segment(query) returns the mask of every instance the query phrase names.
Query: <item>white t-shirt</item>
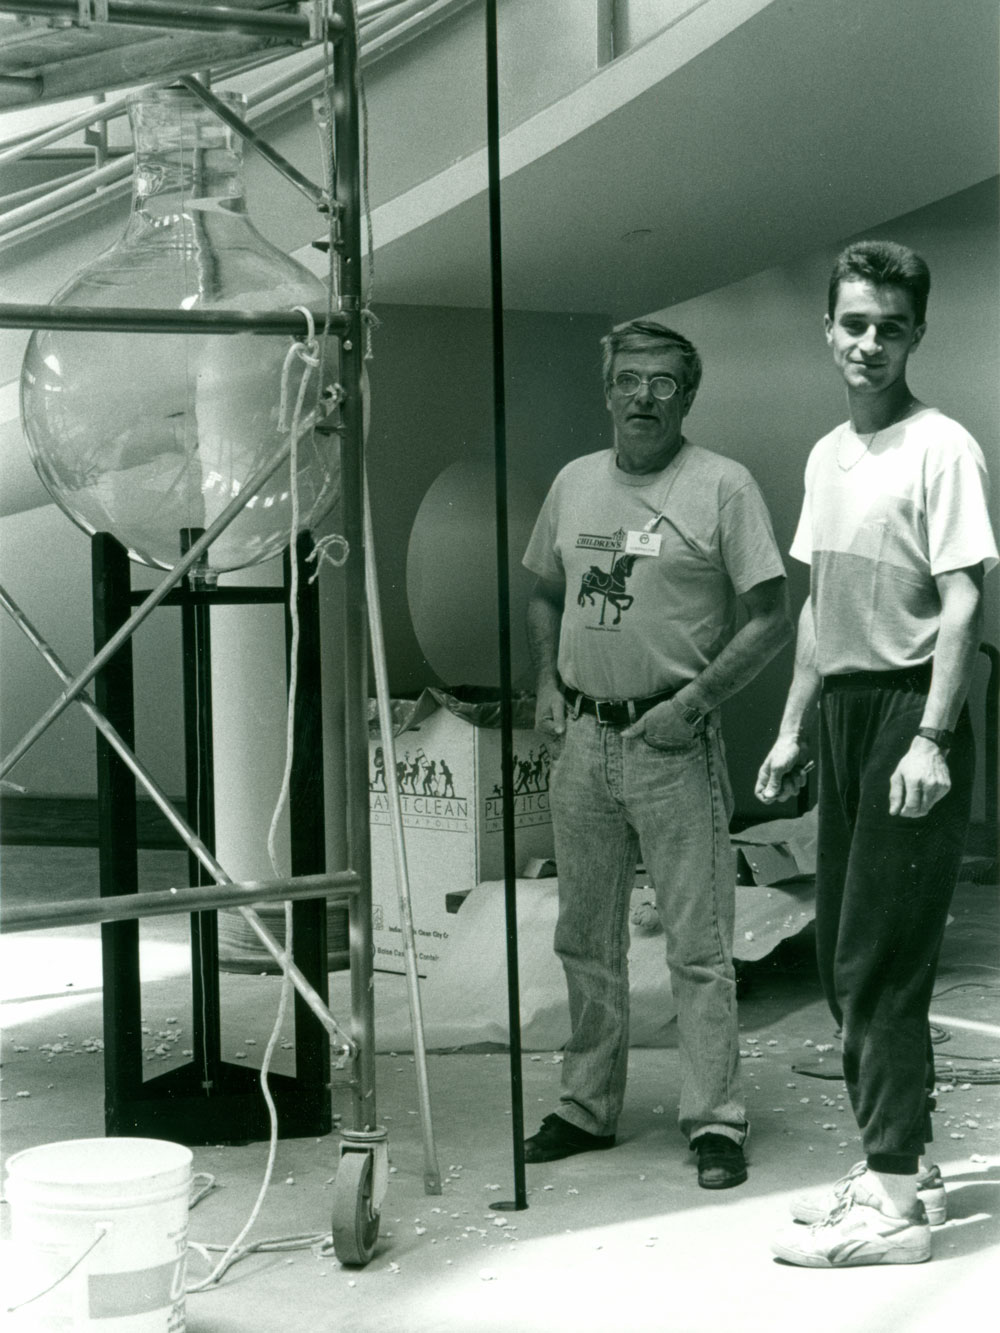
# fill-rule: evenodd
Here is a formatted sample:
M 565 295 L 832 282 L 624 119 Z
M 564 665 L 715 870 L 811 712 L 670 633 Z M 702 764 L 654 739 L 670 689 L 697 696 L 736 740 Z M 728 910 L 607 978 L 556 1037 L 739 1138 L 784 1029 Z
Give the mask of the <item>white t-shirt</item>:
M 868 450 L 846 422 L 816 443 L 806 466 L 804 503 L 790 555 L 811 566 L 811 599 L 817 639 L 817 666 L 821 675 L 898 669 L 927 662 L 933 655 L 941 612 L 935 576 L 980 564 L 988 571 L 998 560 L 987 508 L 988 481 L 983 455 L 976 442 L 960 424 L 933 408 L 925 408 L 876 434 Z
M 683 685 L 701 672 L 719 653 L 735 632 L 737 597 L 756 585 L 785 574 L 766 507 L 754 479 L 741 464 L 686 442 L 662 472 L 635 475 L 620 470 L 610 449 L 572 460 L 555 478 L 537 521 L 522 563 L 535 574 L 550 581 L 566 580 L 566 596 L 560 631 L 558 670 L 566 684 L 599 699 L 641 698 Z M 640 534 L 659 516 L 648 532 L 658 540 L 655 555 L 630 555 L 627 548 L 629 533 Z

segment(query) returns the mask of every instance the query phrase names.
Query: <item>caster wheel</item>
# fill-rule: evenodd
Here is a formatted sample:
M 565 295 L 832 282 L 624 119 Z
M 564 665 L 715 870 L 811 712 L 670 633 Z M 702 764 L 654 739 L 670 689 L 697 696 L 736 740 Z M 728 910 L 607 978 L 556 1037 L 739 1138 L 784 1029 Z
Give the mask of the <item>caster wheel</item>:
M 378 1234 L 380 1215 L 372 1207 L 373 1160 L 370 1152 L 345 1152 L 341 1157 L 335 1178 L 331 1228 L 335 1254 L 340 1262 L 347 1265 L 364 1265 L 372 1258 Z

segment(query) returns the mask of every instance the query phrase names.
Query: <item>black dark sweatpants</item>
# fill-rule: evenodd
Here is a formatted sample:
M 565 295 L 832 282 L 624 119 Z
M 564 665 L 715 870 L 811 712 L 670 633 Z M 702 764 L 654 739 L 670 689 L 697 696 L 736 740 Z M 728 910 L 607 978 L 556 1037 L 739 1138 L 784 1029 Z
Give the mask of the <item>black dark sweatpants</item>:
M 824 678 L 821 697 L 816 924 L 819 971 L 829 1006 L 842 1030 L 844 1076 L 870 1168 L 888 1173 L 913 1174 L 931 1134 L 934 1070 L 928 1018 L 939 953 L 967 834 L 975 763 L 973 738 L 967 710 L 963 709 L 948 761 L 952 790 L 921 819 L 889 815 L 889 778 L 920 727 L 929 680 L 929 668 L 905 672 L 858 673 Z

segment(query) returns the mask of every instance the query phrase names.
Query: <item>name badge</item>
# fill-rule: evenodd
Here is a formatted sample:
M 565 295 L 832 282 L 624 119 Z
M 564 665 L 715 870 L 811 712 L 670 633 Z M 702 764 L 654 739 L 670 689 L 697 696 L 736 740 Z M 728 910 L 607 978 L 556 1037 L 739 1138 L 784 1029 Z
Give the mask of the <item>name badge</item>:
M 659 556 L 661 543 L 661 535 L 646 531 L 629 531 L 626 537 L 625 550 L 627 554 L 642 556 Z

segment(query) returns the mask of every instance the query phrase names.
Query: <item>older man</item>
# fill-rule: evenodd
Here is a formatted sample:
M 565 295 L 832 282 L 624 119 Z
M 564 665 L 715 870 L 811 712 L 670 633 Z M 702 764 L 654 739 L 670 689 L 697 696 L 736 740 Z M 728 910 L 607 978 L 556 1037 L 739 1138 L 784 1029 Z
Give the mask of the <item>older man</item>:
M 728 832 L 732 801 L 719 725 L 719 706 L 755 676 L 789 638 L 783 568 L 763 500 L 753 479 L 742 465 L 690 443 L 682 430 L 702 377 L 699 353 L 685 337 L 655 322 L 636 320 L 603 339 L 605 397 L 614 425 L 614 446 L 573 460 L 556 477 L 538 519 L 523 562 L 538 577 L 527 614 L 537 678 L 537 724 L 556 749 L 551 796 L 559 890 L 555 947 L 567 977 L 572 1034 L 563 1058 L 561 1103 L 526 1144 L 526 1161 L 534 1164 L 613 1145 L 625 1090 L 628 1047 L 628 913 L 639 854 L 655 887 L 678 1018 L 681 1077 L 679 1125 L 697 1154 L 699 1184 L 715 1189 L 740 1185 L 747 1176 L 743 1147 L 748 1125 L 740 1093 L 736 998 L 732 954 L 735 873 Z

